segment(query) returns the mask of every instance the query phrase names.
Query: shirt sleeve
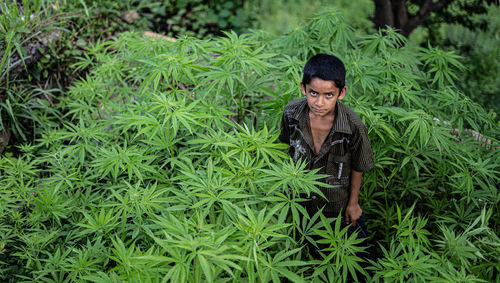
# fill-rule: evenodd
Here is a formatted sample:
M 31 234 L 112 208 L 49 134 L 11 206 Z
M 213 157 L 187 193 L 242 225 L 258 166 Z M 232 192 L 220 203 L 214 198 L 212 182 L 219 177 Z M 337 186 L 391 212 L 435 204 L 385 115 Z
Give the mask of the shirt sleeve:
M 363 123 L 357 127 L 353 134 L 351 153 L 351 168 L 356 171 L 365 172 L 371 170 L 375 165 L 373 154 L 370 141 L 368 135 L 366 127 Z
M 280 130 L 281 128 L 281 131 L 278 139 L 282 142 L 288 144 L 290 143 L 289 138 L 289 129 L 287 119 L 284 113 L 282 115 Z

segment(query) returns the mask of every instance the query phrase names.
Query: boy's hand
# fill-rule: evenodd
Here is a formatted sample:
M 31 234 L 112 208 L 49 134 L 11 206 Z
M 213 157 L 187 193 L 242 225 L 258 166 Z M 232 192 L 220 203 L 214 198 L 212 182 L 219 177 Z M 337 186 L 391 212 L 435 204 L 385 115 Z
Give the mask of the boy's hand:
M 361 216 L 362 212 L 361 208 L 358 203 L 360 187 L 361 187 L 362 172 L 357 172 L 359 171 L 352 170 L 351 175 L 351 190 L 348 204 L 345 213 L 345 220 L 347 224 L 352 223 L 352 226 L 356 226 L 356 222 Z
M 360 218 L 362 214 L 362 210 L 358 203 L 354 204 L 348 204 L 345 214 L 345 220 L 347 224 L 352 223 L 353 227 L 357 225 L 356 221 Z

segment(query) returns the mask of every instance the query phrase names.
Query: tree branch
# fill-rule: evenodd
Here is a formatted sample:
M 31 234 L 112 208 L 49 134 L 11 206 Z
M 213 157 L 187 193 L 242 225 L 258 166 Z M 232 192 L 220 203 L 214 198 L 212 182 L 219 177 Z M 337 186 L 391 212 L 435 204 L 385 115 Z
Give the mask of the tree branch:
M 433 2 L 433 0 L 425 0 L 421 6 L 417 14 L 410 17 L 406 25 L 402 29 L 402 35 L 408 36 L 414 29 L 425 21 L 430 15 L 434 11 L 436 11 L 445 7 L 452 3 L 452 0 L 438 0 L 437 2 Z

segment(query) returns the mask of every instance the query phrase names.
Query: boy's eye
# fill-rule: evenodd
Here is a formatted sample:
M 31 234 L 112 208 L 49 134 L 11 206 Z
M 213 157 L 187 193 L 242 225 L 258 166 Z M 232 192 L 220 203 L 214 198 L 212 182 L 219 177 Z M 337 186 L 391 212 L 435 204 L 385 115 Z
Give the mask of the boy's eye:
M 315 96 L 318 94 L 314 91 L 310 91 L 310 95 Z
M 326 96 L 328 98 L 332 98 L 334 96 L 333 93 L 327 93 Z

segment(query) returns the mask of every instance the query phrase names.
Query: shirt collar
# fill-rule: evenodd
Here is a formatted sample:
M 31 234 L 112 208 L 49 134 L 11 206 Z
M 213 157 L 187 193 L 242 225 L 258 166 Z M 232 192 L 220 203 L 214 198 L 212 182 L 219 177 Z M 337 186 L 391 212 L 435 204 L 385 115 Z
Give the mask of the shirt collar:
M 346 111 L 346 105 L 339 101 L 337 101 L 335 109 L 336 115 L 333 123 L 332 130 L 335 132 L 340 132 L 348 134 L 353 134 L 351 129 Z M 297 109 L 297 111 L 293 113 L 292 117 L 297 123 L 309 121 L 308 117 L 309 109 L 306 98 L 304 98 L 302 103 Z

